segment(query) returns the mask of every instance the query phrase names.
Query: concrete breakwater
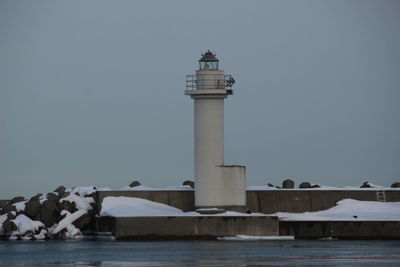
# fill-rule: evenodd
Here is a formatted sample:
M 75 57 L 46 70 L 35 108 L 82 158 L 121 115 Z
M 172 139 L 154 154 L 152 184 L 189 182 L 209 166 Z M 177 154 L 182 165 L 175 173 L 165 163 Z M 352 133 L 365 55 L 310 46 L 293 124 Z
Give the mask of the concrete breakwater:
M 374 189 L 352 190 L 305 190 L 277 189 L 275 190 L 247 190 L 246 195 L 247 200 L 246 205 L 251 212 L 257 212 L 266 214 L 270 214 L 278 212 L 292 212 L 297 213 L 324 210 L 334 207 L 337 201 L 348 198 L 357 200 L 368 201 L 378 201 L 381 190 Z M 97 214 L 99 214 L 103 198 L 109 196 L 119 196 L 143 198 L 152 201 L 161 203 L 178 208 L 184 211 L 194 211 L 194 190 L 149 190 L 141 191 L 137 190 L 125 191 L 117 190 L 115 191 L 97 191 L 94 196 L 97 206 Z M 385 202 L 400 202 L 400 190 L 384 190 Z
M 110 232 L 118 239 L 194 239 L 215 238 L 219 236 L 251 235 L 258 236 L 264 235 L 269 236 L 294 236 L 300 239 L 334 238 L 345 239 L 400 239 L 400 222 L 396 221 L 287 221 L 279 221 L 277 216 L 202 216 L 179 217 L 97 217 L 96 222 L 96 232 Z M 326 210 L 335 206 L 338 201 L 348 198 L 365 201 L 378 201 L 396 202 L 400 201 L 400 190 L 385 190 L 382 197 L 382 190 L 371 189 L 353 190 L 281 190 L 248 190 L 246 194 L 247 198 L 247 208 L 254 213 L 272 214 L 278 212 L 288 212 L 299 213 Z M 185 211 L 194 211 L 194 190 L 149 190 L 143 191 L 133 190 L 131 191 L 97 191 L 94 196 L 98 215 L 101 209 L 102 200 L 106 197 L 112 196 L 116 197 L 120 196 L 141 198 L 175 207 Z

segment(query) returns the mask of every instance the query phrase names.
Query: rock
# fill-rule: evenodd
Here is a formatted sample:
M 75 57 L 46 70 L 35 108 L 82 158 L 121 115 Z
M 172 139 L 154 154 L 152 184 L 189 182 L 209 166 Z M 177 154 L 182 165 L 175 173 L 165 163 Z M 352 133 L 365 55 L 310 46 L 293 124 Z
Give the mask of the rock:
M 266 186 L 269 187 L 275 187 L 273 184 L 269 183 L 267 183 Z
M 71 213 L 73 213 L 78 210 L 76 207 L 76 206 L 75 202 L 71 202 L 67 201 L 63 200 L 65 201 L 62 201 L 61 206 L 61 210 L 66 210 L 70 212 Z
M 371 188 L 371 184 L 370 186 L 369 182 L 365 182 L 359 187 L 362 188 Z
M 5 233 L 11 233 L 17 230 L 18 228 L 17 226 L 12 220 L 8 219 L 3 223 L 3 229 Z
M 320 188 L 321 186 L 317 184 L 314 184 L 310 187 L 313 188 Z
M 282 188 L 287 189 L 293 189 L 295 185 L 294 181 L 290 179 L 287 179 L 283 181 L 282 184 Z
M 64 186 L 60 186 L 58 187 L 54 190 L 53 191 L 53 192 L 57 192 L 59 196 L 62 196 L 65 192 L 66 188 Z
M 26 215 L 32 219 L 34 220 L 38 220 L 40 218 L 40 214 L 41 204 L 39 199 L 40 199 L 41 194 L 38 194 L 30 199 L 26 204 L 25 207 L 25 215 Z
M 193 190 L 195 186 L 195 185 L 194 181 L 187 180 L 183 182 L 182 185 L 187 185 L 191 187 Z
M 87 228 L 87 226 L 89 226 L 92 221 L 92 220 L 94 217 L 93 213 L 89 211 L 87 212 L 89 213 L 84 214 L 73 222 L 72 224 L 79 229 L 83 230 Z
M 51 236 L 54 238 L 52 239 L 61 240 L 66 239 L 67 228 L 65 228 L 61 230 L 57 233 L 52 235 L 54 236 Z
M 25 197 L 21 196 L 16 196 L 18 197 L 13 197 L 15 198 L 11 199 L 10 203 L 12 204 L 24 201 L 25 199 Z
M 3 203 L 2 203 L 0 207 L 1 208 L 0 211 L 0 215 L 9 213 L 13 211 L 16 211 L 15 205 L 14 207 L 10 201 L 8 201 Z
M 300 184 L 299 187 L 300 188 L 304 189 L 305 188 L 312 188 L 310 183 L 308 182 L 304 182 Z
M 400 188 L 400 182 L 394 182 L 391 186 L 391 188 Z
M 47 193 L 47 200 L 43 202 L 42 206 L 41 204 L 40 215 L 41 220 L 46 226 L 50 227 L 56 223 L 58 219 L 59 215 L 58 203 L 59 197 L 57 196 L 53 193 L 49 193 L 48 195 Z
M 129 187 L 134 187 L 139 186 L 142 184 L 138 181 L 133 181 L 130 185 L 129 183 Z

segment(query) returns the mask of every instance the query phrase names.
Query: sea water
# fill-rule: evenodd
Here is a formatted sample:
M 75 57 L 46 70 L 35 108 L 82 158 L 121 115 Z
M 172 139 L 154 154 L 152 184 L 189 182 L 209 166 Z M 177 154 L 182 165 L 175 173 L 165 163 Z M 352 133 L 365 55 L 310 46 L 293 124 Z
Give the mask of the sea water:
M 266 240 L 264 241 L 152 241 L 130 242 L 106 241 L 0 241 L 0 266 L 133 266 L 267 266 L 395 266 L 400 266 L 400 241 L 351 241 L 329 240 Z

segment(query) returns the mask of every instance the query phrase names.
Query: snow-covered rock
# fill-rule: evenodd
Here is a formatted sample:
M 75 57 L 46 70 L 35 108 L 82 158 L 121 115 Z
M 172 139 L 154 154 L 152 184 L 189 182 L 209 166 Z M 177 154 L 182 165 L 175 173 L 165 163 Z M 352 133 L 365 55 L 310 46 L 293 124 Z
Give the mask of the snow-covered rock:
M 77 228 L 75 227 L 73 223 L 81 217 L 87 214 L 87 210 L 85 210 L 81 209 L 73 213 L 63 210 L 60 215 L 65 215 L 64 219 L 61 220 L 57 225 L 52 233 L 53 235 L 57 235 L 62 231 L 64 230 L 64 237 L 67 238 L 74 238 L 81 237 L 82 235 L 81 231 Z
M 23 214 L 19 214 L 14 220 L 11 221 L 14 222 L 17 227 L 16 234 L 20 235 L 24 235 L 26 232 L 30 231 L 35 232 L 39 230 L 39 228 L 43 228 L 44 226 L 44 224 L 42 222 L 38 221 L 34 221 L 30 219 L 30 218 Z
M 64 201 L 72 203 L 75 203 L 75 207 L 79 210 L 91 210 L 92 208 L 91 204 L 95 202 L 93 198 L 91 197 L 85 197 L 79 196 L 75 194 L 70 194 L 69 196 L 60 199 L 59 202 L 60 203 L 64 202 Z

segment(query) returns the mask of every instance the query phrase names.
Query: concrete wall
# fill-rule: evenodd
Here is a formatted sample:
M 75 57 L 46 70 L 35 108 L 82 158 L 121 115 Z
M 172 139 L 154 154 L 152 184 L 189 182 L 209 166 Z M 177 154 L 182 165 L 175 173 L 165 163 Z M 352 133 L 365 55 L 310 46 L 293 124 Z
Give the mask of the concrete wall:
M 246 193 L 247 208 L 254 212 L 259 212 L 269 214 L 280 211 L 285 212 L 296 212 L 315 211 L 328 209 L 334 206 L 336 202 L 342 199 L 349 198 L 358 200 L 373 201 L 377 201 L 376 190 L 263 190 L 265 191 L 248 190 Z M 161 190 L 159 191 L 100 191 L 96 192 L 96 203 L 101 204 L 102 199 L 106 196 L 120 196 L 137 197 L 142 198 L 176 207 L 185 211 L 194 211 L 194 191 L 190 190 L 175 191 L 171 190 Z M 385 190 L 386 202 L 396 202 L 400 201 L 400 190 Z
M 247 190 L 247 207 L 254 212 L 260 212 L 268 214 L 280 211 L 283 212 L 296 212 L 315 211 L 328 209 L 334 206 L 337 201 L 348 198 L 367 201 L 377 201 L 377 190 L 273 190 L 257 191 Z M 400 190 L 386 190 L 385 193 L 387 202 L 393 202 L 400 201 Z
M 232 217 L 224 216 L 220 217 L 212 216 L 196 216 L 192 217 L 120 217 L 116 218 L 108 217 L 101 217 L 97 218 L 97 232 L 111 232 L 118 239 L 181 239 L 188 238 L 193 239 L 210 238 L 214 238 L 222 236 L 249 235 L 270 236 L 275 236 L 279 235 L 278 225 L 278 221 L 277 217 L 267 216 L 239 216 Z
M 280 235 L 289 235 L 301 239 L 309 239 L 326 238 L 330 237 L 342 239 L 400 239 L 400 222 L 396 221 L 351 221 L 281 221 L 279 224 L 279 229 Z

